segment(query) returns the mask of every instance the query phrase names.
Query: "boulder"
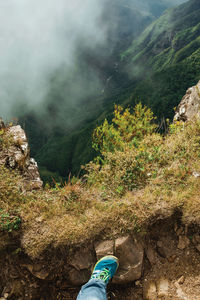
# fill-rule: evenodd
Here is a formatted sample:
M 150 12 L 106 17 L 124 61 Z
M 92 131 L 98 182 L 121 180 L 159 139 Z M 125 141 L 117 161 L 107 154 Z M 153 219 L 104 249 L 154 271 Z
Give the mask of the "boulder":
M 86 269 L 79 271 L 74 268 L 72 268 L 68 273 L 68 280 L 71 285 L 76 286 L 80 286 L 87 282 L 89 279 L 91 275 L 91 273 L 87 270 Z
M 96 260 L 93 248 L 92 246 L 87 246 L 89 247 L 81 248 L 75 252 L 72 259 L 69 262 L 69 264 L 75 268 L 77 271 L 87 269 L 91 271 L 96 262 Z
M 12 169 L 16 169 L 20 170 L 25 179 L 26 189 L 38 189 L 42 188 L 43 183 L 40 177 L 36 161 L 32 158 L 30 158 L 30 152 L 28 143 L 26 135 L 24 131 L 20 125 L 15 126 L 7 127 L 6 132 L 8 138 L 11 138 L 10 145 L 6 150 L 1 161 L 4 164 L 8 167 Z M 0 125 L 1 128 L 1 122 Z
M 178 244 L 177 248 L 181 250 L 183 250 L 187 247 L 189 246 L 190 242 L 190 241 L 186 236 L 182 235 L 180 235 L 179 238 Z
M 72 265 L 72 267 L 68 273 L 68 279 L 70 283 L 74 286 L 78 286 L 83 284 L 87 282 L 91 276 L 91 272 L 96 262 L 96 259 L 93 247 L 94 246 L 90 245 L 87 247 L 81 248 L 75 252 L 72 259 L 68 262 L 71 267 Z
M 96 243 L 95 245 L 95 249 L 97 260 L 98 260 L 104 256 L 109 255 L 114 255 L 114 241 L 112 240 L 106 240 L 99 243 Z
M 119 267 L 118 271 L 114 277 L 113 280 L 114 283 L 121 284 L 127 283 L 140 279 L 142 274 L 143 261 L 144 253 L 144 248 L 142 244 L 138 241 L 130 236 L 124 236 L 126 237 L 121 237 L 115 240 L 115 254 L 119 259 L 120 264 Z
M 179 121 L 191 121 L 195 118 L 200 118 L 200 80 L 197 85 L 192 87 L 188 89 L 185 95 L 182 99 L 176 110 L 176 112 L 174 118 L 174 122 Z
M 45 266 L 40 264 L 34 264 L 36 265 L 28 264 L 23 264 L 22 267 L 25 267 L 28 271 L 29 269 L 29 272 L 37 278 L 43 280 L 45 280 L 49 275 L 49 271 L 45 269 Z
M 164 241 L 164 238 L 161 238 L 157 243 L 157 251 L 160 256 L 164 258 L 168 258 L 173 256 L 174 254 L 174 248 L 172 242 L 173 241 L 169 238 L 166 238 Z
M 168 280 L 163 278 L 161 279 L 156 283 L 157 287 L 157 290 L 158 298 L 166 297 L 168 296 L 169 284 Z
M 145 282 L 143 288 L 143 298 L 146 300 L 156 300 L 157 298 L 157 291 L 155 282 Z

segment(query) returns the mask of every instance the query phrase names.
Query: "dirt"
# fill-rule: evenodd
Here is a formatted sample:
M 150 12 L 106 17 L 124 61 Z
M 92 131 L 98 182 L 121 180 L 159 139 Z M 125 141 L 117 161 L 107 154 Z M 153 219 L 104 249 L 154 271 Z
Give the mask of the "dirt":
M 108 289 L 108 300 L 119 300 L 123 299 L 132 300 L 140 300 L 144 299 L 149 300 L 163 299 L 168 300 L 200 300 L 200 253 L 198 249 L 199 230 L 196 226 L 188 228 L 179 223 L 179 219 L 170 219 L 158 221 L 148 229 L 145 239 L 145 257 L 142 278 L 130 284 L 121 286 L 109 284 Z M 22 300 L 31 299 L 37 300 L 70 299 L 76 299 L 80 287 L 76 287 L 70 286 L 67 282 L 68 267 L 65 264 L 65 259 L 62 251 L 52 254 L 52 258 L 42 258 L 35 263 L 34 267 L 30 264 L 30 260 L 23 252 L 17 253 L 13 244 L 11 249 L 9 249 L 5 255 L 1 254 L 0 265 L 1 270 L 0 277 L 0 291 L 1 299 Z

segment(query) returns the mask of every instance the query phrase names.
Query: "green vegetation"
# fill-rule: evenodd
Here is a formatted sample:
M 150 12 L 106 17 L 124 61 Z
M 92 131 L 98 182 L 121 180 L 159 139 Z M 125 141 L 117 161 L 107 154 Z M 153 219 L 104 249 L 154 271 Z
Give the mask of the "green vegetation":
M 106 152 L 113 152 L 117 150 L 122 151 L 128 146 L 130 147 L 136 144 L 146 135 L 151 133 L 155 129 L 155 125 L 151 123 L 155 118 L 150 110 L 146 107 L 142 107 L 141 102 L 135 106 L 133 115 L 128 108 L 124 110 L 121 106 L 115 106 L 114 117 L 111 124 L 108 123 L 107 119 L 105 119 L 104 123 L 95 129 L 93 133 L 93 148 L 103 154 Z
M 122 106 L 115 106 L 114 117 L 110 125 L 106 119 L 103 124 L 95 129 L 93 135 L 93 146 L 95 150 L 100 152 L 101 156 L 96 158 L 94 161 L 89 163 L 86 168 L 88 174 L 86 175 L 88 183 L 98 185 L 104 190 L 108 190 L 112 191 L 112 194 L 122 194 L 126 190 L 131 190 L 136 187 L 141 186 L 147 179 L 149 166 L 156 155 L 158 156 L 158 147 L 152 143 L 154 150 L 152 148 L 152 153 L 148 152 L 149 145 L 143 143 L 144 138 L 152 134 L 157 126 L 151 122 L 156 119 L 148 107 L 142 107 L 141 102 L 135 106 L 133 113 L 128 109 L 123 110 Z
M 12 232 L 14 230 L 18 230 L 20 226 L 21 220 L 18 216 L 14 216 L 9 214 L 10 213 L 4 212 L 1 208 L 0 211 L 0 229 L 1 231 L 5 231 Z
M 21 223 L 21 246 L 31 257 L 37 257 L 46 249 L 68 246 L 72 247 L 98 238 L 102 235 L 109 238 L 132 231 L 145 233 L 147 227 L 155 217 L 168 217 L 178 210 L 182 213 L 182 221 L 188 224 L 192 222 L 200 224 L 199 178 L 193 175 L 200 172 L 200 120 L 195 120 L 190 123 L 183 123 L 179 122 L 170 125 L 168 134 L 164 136 L 155 131 L 152 111 L 138 104 L 134 110 L 128 109 L 123 110 L 120 106 L 116 106 L 112 123 L 105 122 L 94 131 L 94 142 L 100 151 L 101 159 L 96 159 L 85 167 L 87 172 L 83 179 L 71 180 L 62 187 L 58 184 L 53 189 L 46 186 L 44 190 L 36 191 L 28 191 L 25 187 L 25 183 L 23 177 L 15 171 L 11 171 L 2 166 L 0 172 L 0 216 L 2 232 L 0 247 L 6 247 L 10 243 L 6 239 L 6 232 L 15 229 Z M 140 123 L 140 128 L 135 125 Z M 1 151 L 1 156 L 5 152 Z
M 87 120 L 78 127 L 75 128 L 70 131 L 60 129 L 60 134 L 55 133 L 49 138 L 44 138 L 40 150 L 33 153 L 41 169 L 41 174 L 43 179 L 48 182 L 52 182 L 52 177 L 59 180 L 59 176 L 66 179 L 70 173 L 77 176 L 81 172 L 81 166 L 87 163 L 94 158 L 95 153 L 92 149 L 92 133 L 95 127 L 102 123 L 105 118 L 110 122 L 112 119 L 112 113 L 114 105 L 133 106 L 139 102 L 151 108 L 159 123 L 162 118 L 168 118 L 172 120 L 174 113 L 174 107 L 176 107 L 185 93 L 188 87 L 195 85 L 200 78 L 200 41 L 199 37 L 200 33 L 200 14 L 199 1 L 195 0 L 191 0 L 178 7 L 168 10 L 160 18 L 152 23 L 143 33 L 139 35 L 138 39 L 134 39 L 132 45 L 126 50 L 119 50 L 122 59 L 119 65 L 119 69 L 117 73 L 113 71 L 112 75 L 112 79 L 115 84 L 111 85 L 107 93 L 99 98 L 99 105 L 92 118 Z M 39 138 L 34 132 L 31 141 L 34 145 Z

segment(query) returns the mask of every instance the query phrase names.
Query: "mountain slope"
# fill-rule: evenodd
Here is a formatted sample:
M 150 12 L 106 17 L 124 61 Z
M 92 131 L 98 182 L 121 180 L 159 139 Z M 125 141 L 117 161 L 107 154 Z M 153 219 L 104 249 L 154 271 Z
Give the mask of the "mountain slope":
M 160 18 L 149 26 L 137 40 L 134 40 L 133 44 L 122 54 L 122 58 L 129 61 L 133 67 L 136 65 L 143 70 L 142 66 L 145 64 L 145 68 L 148 67 L 155 71 L 162 70 L 183 60 L 193 54 L 197 50 L 199 49 L 200 43 L 200 5 L 198 0 L 192 0 L 175 8 L 167 10 Z
M 133 41 L 132 45 L 125 51 L 121 52 L 122 60 L 116 70 L 113 66 L 116 58 L 116 53 L 105 67 L 107 61 L 102 61 L 102 55 L 97 64 L 98 58 L 90 58 L 90 62 L 99 67 L 107 80 L 105 91 L 99 99 L 99 105 L 95 115 L 68 133 L 68 131 L 64 132 L 58 137 L 54 134 L 36 151 L 36 157 L 40 166 L 44 167 L 53 172 L 59 171 L 62 176 L 66 176 L 70 171 L 74 174 L 78 174 L 80 170 L 80 166 L 90 160 L 93 156 L 91 149 L 91 138 L 92 130 L 106 117 L 112 119 L 113 103 L 118 103 L 126 105 L 135 105 L 139 100 L 150 106 L 159 118 L 163 116 L 172 118 L 173 114 L 173 107 L 177 105 L 181 98 L 184 94 L 188 86 L 194 85 L 198 80 L 200 76 L 198 43 L 199 21 L 200 14 L 199 9 L 199 5 L 197 1 L 192 0 L 174 9 L 170 9 L 162 16 L 145 30 L 138 39 Z M 123 50 L 126 44 L 121 47 L 118 43 L 119 50 Z

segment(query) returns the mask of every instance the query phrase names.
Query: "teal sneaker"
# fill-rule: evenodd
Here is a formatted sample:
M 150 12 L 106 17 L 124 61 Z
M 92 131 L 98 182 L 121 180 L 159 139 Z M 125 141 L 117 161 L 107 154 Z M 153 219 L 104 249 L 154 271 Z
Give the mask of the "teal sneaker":
M 103 281 L 107 284 L 109 281 L 114 275 L 117 270 L 118 266 L 119 266 L 119 262 L 117 257 L 110 255 L 102 258 L 97 262 L 93 270 L 92 274 L 91 279 L 99 279 Z

